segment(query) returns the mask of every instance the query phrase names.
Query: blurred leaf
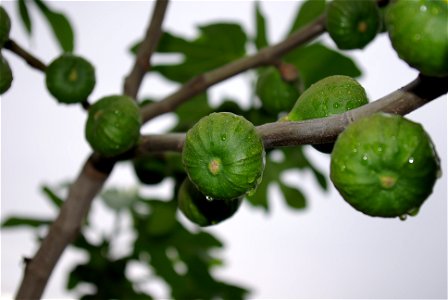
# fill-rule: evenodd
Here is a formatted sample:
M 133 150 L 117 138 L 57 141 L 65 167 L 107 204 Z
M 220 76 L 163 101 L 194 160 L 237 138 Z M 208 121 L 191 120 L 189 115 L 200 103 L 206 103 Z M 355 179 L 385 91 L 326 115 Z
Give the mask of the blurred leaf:
M 136 201 L 138 201 L 137 195 L 137 189 L 127 189 L 109 188 L 104 191 L 100 194 L 101 198 L 108 207 L 116 211 L 128 208 Z
M 2 223 L 1 227 L 4 228 L 8 228 L 22 226 L 39 227 L 43 225 L 47 225 L 52 224 L 53 220 L 46 219 L 42 219 L 26 217 L 9 217 Z
M 160 73 L 168 79 L 177 82 L 183 83 L 198 75 L 221 66 L 245 55 L 245 48 L 247 37 L 240 25 L 228 23 L 217 23 L 198 27 L 200 34 L 196 39 L 189 41 L 169 33 L 164 33 L 161 38 L 157 52 L 162 53 L 178 53 L 184 56 L 183 62 L 176 64 L 155 64 L 151 70 Z M 134 45 L 133 50 L 138 49 Z
M 169 285 L 171 298 L 178 299 L 243 299 L 248 290 L 221 281 L 214 278 L 211 268 L 216 266 L 220 260 L 214 256 L 210 250 L 223 247 L 222 243 L 215 237 L 209 233 L 203 231 L 191 232 L 185 228 L 174 218 L 174 224 L 169 231 L 165 231 L 165 235 L 139 234 L 134 245 L 134 257 L 145 261 L 150 264 L 155 274 L 161 278 Z M 136 208 L 132 211 L 135 230 L 139 232 L 144 232 L 158 223 L 163 223 L 164 216 L 163 211 L 170 211 L 177 206 L 175 201 L 167 202 L 155 200 L 146 200 L 142 202 L 149 207 L 148 213 L 141 213 Z
M 326 77 L 333 75 L 344 75 L 352 77 L 357 77 L 361 75 L 361 71 L 352 59 L 334 50 L 330 49 L 319 43 L 316 43 L 311 45 L 299 48 L 291 52 L 285 56 L 285 61 L 286 61 L 295 65 L 299 71 L 306 87 L 308 87 L 315 82 Z
M 188 101 L 178 107 L 175 112 L 178 118 L 178 123 L 172 131 L 179 132 L 184 132 L 190 129 L 197 122 L 203 117 L 211 113 L 214 110 L 209 106 L 206 93 L 201 93 L 201 94 L 192 98 Z
M 255 45 L 258 50 L 268 46 L 268 42 L 266 30 L 266 21 L 264 16 L 261 10 L 259 1 L 256 1 L 255 4 L 256 24 L 256 28 Z
M 53 204 L 58 208 L 60 208 L 64 202 L 59 196 L 57 196 L 55 192 L 51 190 L 51 188 L 47 186 L 43 186 L 42 189 L 42 191 Z
M 270 184 L 278 184 L 286 202 L 291 208 L 298 209 L 303 209 L 306 205 L 306 201 L 305 197 L 298 188 L 285 185 L 280 179 L 283 172 L 287 170 L 310 168 L 323 189 L 326 189 L 327 185 L 327 180 L 314 166 L 305 155 L 303 151 L 303 147 L 292 147 L 288 148 L 277 149 L 271 152 L 266 155 L 266 163 L 262 180 L 254 194 L 247 197 L 247 198 L 252 205 L 262 207 L 267 211 L 269 208 L 269 198 L 268 188 Z M 280 160 L 274 159 L 274 154 L 279 154 L 283 158 Z
M 300 5 L 290 30 L 289 33 L 290 34 L 315 20 L 318 17 L 325 12 L 326 4 L 326 0 L 308 0 L 304 2 L 297 2 L 299 3 L 304 3 Z
M 321 187 L 324 190 L 328 190 L 328 181 L 325 175 L 314 167 L 315 166 L 310 166 L 311 169 L 318 183 Z
M 37 6 L 41 11 L 47 20 L 52 29 L 55 36 L 58 41 L 60 46 L 64 52 L 73 52 L 74 48 L 74 33 L 71 25 L 69 21 L 65 15 L 59 12 L 53 10 L 45 3 L 41 0 L 34 0 Z
M 306 199 L 302 192 L 297 188 L 288 186 L 280 181 L 279 182 L 279 186 L 284 196 L 285 200 L 290 207 L 296 209 L 302 209 L 306 207 Z
M 171 202 L 164 202 L 153 200 L 150 201 L 152 211 L 149 217 L 147 218 L 146 233 L 151 236 L 158 237 L 169 235 L 172 231 L 176 229 L 176 207 L 175 203 Z
M 24 27 L 25 27 L 27 34 L 30 35 L 32 31 L 32 24 L 27 6 L 29 2 L 25 0 L 19 0 L 16 2 L 18 7 L 20 18 Z

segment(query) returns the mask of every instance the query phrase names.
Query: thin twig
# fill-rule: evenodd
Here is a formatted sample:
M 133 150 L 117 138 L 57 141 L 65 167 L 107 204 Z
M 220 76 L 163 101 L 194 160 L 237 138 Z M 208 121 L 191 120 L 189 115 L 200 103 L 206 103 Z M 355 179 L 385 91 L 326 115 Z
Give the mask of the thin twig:
M 159 102 L 153 103 L 146 106 L 141 109 L 144 122 L 160 115 L 171 111 L 192 97 L 202 92 L 211 86 L 224 80 L 247 70 L 271 63 L 283 55 L 297 47 L 306 43 L 314 39 L 325 31 L 325 16 L 322 15 L 309 25 L 302 29 L 297 31 L 281 42 L 275 45 L 263 49 L 251 56 L 245 57 L 211 71 L 207 72 L 192 79 L 175 92 Z
M 333 142 L 337 137 L 346 127 L 350 123 L 358 119 L 372 114 L 378 112 L 384 112 L 404 115 L 415 110 L 433 100 L 448 92 L 447 77 L 440 78 L 420 76 L 407 85 L 379 99 L 361 107 L 354 109 L 342 114 L 320 119 L 316 119 L 298 122 L 282 122 L 268 123 L 257 127 L 257 131 L 262 137 L 265 148 L 274 148 L 307 144 L 316 144 Z M 185 134 L 179 133 L 172 133 L 161 135 L 146 135 L 142 137 L 142 141 L 137 151 L 138 155 L 152 152 L 169 151 L 181 152 L 185 138 Z
M 146 36 L 151 36 L 151 39 L 146 39 L 140 44 L 133 68 L 125 80 L 124 85 L 124 93 L 129 96 L 135 99 L 144 76 L 150 67 L 150 59 L 156 48 L 162 32 L 161 28 L 167 6 L 168 6 L 168 0 L 158 0 L 153 11 L 152 20 L 153 20 L 147 31 Z
M 44 63 L 39 59 L 24 49 L 20 46 L 13 40 L 10 39 L 5 43 L 4 48 L 9 50 L 19 56 L 23 58 L 27 63 L 29 65 L 32 67 L 45 73 L 47 67 L 45 63 Z
M 71 186 L 66 200 L 61 208 L 58 216 L 54 222 L 50 227 L 47 235 L 42 242 L 35 256 L 27 263 L 22 281 L 15 299 L 40 299 L 52 272 L 61 255 L 65 249 L 77 236 L 83 222 L 89 210 L 93 199 L 99 193 L 110 174 L 114 166 L 116 159 L 108 159 L 93 153 L 85 163 L 80 173 L 75 181 Z M 152 36 L 153 31 L 147 30 L 143 44 L 157 44 L 159 39 L 159 35 Z M 148 28 L 154 28 L 154 23 L 161 24 L 165 11 L 155 19 L 153 17 Z M 133 85 L 138 92 L 141 81 Z M 143 54 L 149 61 L 151 54 Z M 160 0 L 156 3 L 163 2 L 167 2 L 167 0 Z

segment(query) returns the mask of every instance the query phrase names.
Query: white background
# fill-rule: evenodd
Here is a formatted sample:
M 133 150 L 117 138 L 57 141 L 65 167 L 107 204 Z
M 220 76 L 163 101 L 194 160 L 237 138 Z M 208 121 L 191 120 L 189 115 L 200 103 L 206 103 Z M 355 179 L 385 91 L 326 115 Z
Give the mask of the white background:
M 292 173 L 287 179 L 301 186 L 308 197 L 307 210 L 297 212 L 290 210 L 274 189 L 269 214 L 245 204 L 234 218 L 208 230 L 222 239 L 227 247 L 219 253 L 226 263 L 226 267 L 216 273 L 218 277 L 252 288 L 252 298 L 447 298 L 447 242 L 446 95 L 412 113 L 408 117 L 423 124 L 432 137 L 443 163 L 443 177 L 436 183 L 434 192 L 423 206 L 419 215 L 402 222 L 397 219 L 370 218 L 354 210 L 342 200 L 333 187 L 326 194 L 318 188 L 310 172 Z M 5 50 L 4 55 L 10 63 L 14 74 L 13 87 L 1 98 L 1 220 L 13 214 L 54 217 L 56 213 L 38 190 L 43 183 L 56 184 L 64 180 L 74 179 L 90 150 L 83 136 L 85 113 L 78 107 L 57 104 L 45 89 L 43 74 L 28 67 L 22 60 Z M 90 100 L 121 92 L 124 75 L 128 73 L 133 60 L 127 48 L 143 35 L 153 2 L 59 2 L 49 3 L 54 7 L 66 13 L 75 25 L 76 37 L 76 53 L 89 59 L 96 67 L 97 83 Z M 241 22 L 247 32 L 254 33 L 253 2 L 249 1 L 174 1 L 169 5 L 164 27 L 174 33 L 195 37 L 195 25 L 221 20 Z M 360 80 L 371 99 L 379 98 L 414 79 L 417 73 L 396 57 L 386 35 L 380 35 L 367 49 L 347 52 L 363 67 L 364 75 Z M 22 276 L 22 257 L 33 255 L 37 248 L 33 235 L 27 230 L 2 231 L 1 293 L 6 298 L 14 293 Z M 18 22 L 15 2 L 3 1 L 3 5 L 13 20 L 11 37 L 48 63 L 61 53 L 39 12 L 32 10 L 34 36 L 29 40 Z M 279 41 L 288 30 L 298 2 L 266 2 L 261 3 L 269 22 L 269 36 L 273 42 Z M 46 298 L 68 298 L 77 296 L 64 291 L 67 270 L 87 258 L 81 253 L 70 250 L 65 252 L 50 280 L 45 294 Z M 216 103 L 225 95 L 247 101 L 250 94 L 246 84 L 247 74 L 218 85 L 211 90 L 212 101 Z M 140 95 L 161 97 L 174 90 L 174 86 L 164 85 L 156 75 L 145 79 Z M 110 232 L 114 220 L 101 203 L 97 200 L 92 207 L 91 221 L 105 232 Z M 130 187 L 136 183 L 132 170 L 123 164 L 115 169 L 108 184 Z M 143 133 L 156 132 L 173 125 L 173 117 L 161 117 L 144 126 Z M 329 158 L 307 147 L 307 152 L 324 172 L 328 174 Z M 158 297 L 167 296 L 164 284 L 156 283 L 144 287 Z M 133 266 L 128 272 L 134 276 L 148 274 L 141 266 Z M 165 182 L 156 192 L 167 195 L 171 182 Z M 331 47 L 335 47 L 325 34 L 322 39 Z M 116 248 L 117 255 L 126 249 Z

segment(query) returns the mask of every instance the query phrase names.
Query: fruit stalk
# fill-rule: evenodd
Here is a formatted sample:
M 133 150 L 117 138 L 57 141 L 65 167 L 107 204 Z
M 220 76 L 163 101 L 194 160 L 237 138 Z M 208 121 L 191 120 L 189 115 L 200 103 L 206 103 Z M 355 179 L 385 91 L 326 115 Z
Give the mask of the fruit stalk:
M 19 56 L 26 61 L 26 63 L 35 69 L 45 72 L 47 68 L 46 64 L 36 57 L 24 49 L 13 40 L 11 39 L 10 39 L 5 43 L 4 48 L 9 50 Z

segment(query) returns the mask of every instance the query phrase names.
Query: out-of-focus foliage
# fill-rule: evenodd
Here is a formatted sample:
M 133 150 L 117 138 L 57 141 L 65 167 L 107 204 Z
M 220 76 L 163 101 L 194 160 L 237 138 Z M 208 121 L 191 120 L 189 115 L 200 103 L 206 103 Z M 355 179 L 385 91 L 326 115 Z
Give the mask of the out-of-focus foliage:
M 247 289 L 222 281 L 214 276 L 212 270 L 222 265 L 222 261 L 216 255 L 216 250 L 224 247 L 221 241 L 210 233 L 197 229 L 193 231 L 186 228 L 178 218 L 176 198 L 178 188 L 186 175 L 184 171 L 179 153 L 156 153 L 151 159 L 157 160 L 157 164 L 151 168 L 156 178 L 170 178 L 175 182 L 172 197 L 169 201 L 141 196 L 138 187 L 128 190 L 112 188 L 102 193 L 101 197 L 111 214 L 118 218 L 123 214 L 131 218 L 131 228 L 119 228 L 107 237 L 103 235 L 100 242 L 91 241 L 85 232 L 99 230 L 87 221 L 74 246 L 88 255 L 88 260 L 74 267 L 68 277 L 67 289 L 78 291 L 81 299 L 153 299 L 141 286 L 157 277 L 165 282 L 169 290 L 168 297 L 176 299 L 243 299 L 248 293 Z M 228 22 L 211 23 L 198 26 L 198 35 L 190 40 L 171 32 L 163 32 L 156 55 L 176 54 L 181 57 L 180 62 L 169 64 L 154 63 L 150 72 L 156 72 L 168 81 L 182 84 L 205 72 L 215 69 L 260 49 L 270 46 L 268 34 L 269 25 L 268 12 L 263 12 L 261 2 L 254 2 L 254 15 L 255 33 L 249 33 L 239 24 Z M 300 210 L 306 207 L 307 200 L 300 186 L 287 184 L 282 178 L 284 172 L 294 170 L 311 171 L 320 187 L 326 191 L 328 185 L 327 178 L 312 164 L 301 147 L 268 150 L 263 178 L 255 193 L 243 200 L 268 212 L 270 205 L 269 185 L 277 185 L 290 209 Z M 281 59 L 285 62 L 295 65 L 306 87 L 329 75 L 341 74 L 356 77 L 362 73 L 350 58 L 317 42 L 297 48 Z M 241 115 L 256 125 L 277 121 L 283 116 L 260 109 L 260 101 L 254 97 L 250 106 L 243 109 L 239 104 L 239 99 L 222 99 L 217 107 L 210 106 L 208 93 L 202 92 L 173 111 L 178 120 L 171 132 L 186 132 L 201 118 L 215 111 L 226 111 Z M 57 41 L 64 51 L 74 51 L 74 36 L 72 27 L 66 17 L 41 0 L 26 1 L 20 0 L 17 3 L 23 25 L 30 35 L 33 31 L 33 23 L 29 11 L 32 3 L 41 11 L 54 33 Z M 295 18 L 285 36 L 301 28 L 324 12 L 325 0 L 309 0 L 300 3 Z M 35 231 L 38 238 L 54 217 L 42 218 L 11 216 L 3 222 L 2 227 L 9 229 L 25 225 Z M 135 235 L 129 246 L 130 252 L 118 257 L 113 254 L 114 242 L 124 230 L 131 230 Z M 147 267 L 149 275 L 138 282 L 125 276 L 127 269 L 134 262 Z M 57 209 L 63 204 L 59 191 L 45 186 L 42 191 L 51 204 Z M 87 284 L 93 287 L 90 292 L 81 292 L 80 286 Z M 140 101 L 140 105 L 148 105 L 161 99 L 152 99 L 147 101 Z M 257 70 L 250 70 L 248 79 L 257 76 Z M 139 43 L 131 47 L 132 53 L 136 53 Z M 249 87 L 254 88 L 253 81 L 246 81 Z M 154 187 L 162 180 L 154 180 Z
M 118 224 L 111 235 L 104 236 L 101 242 L 91 242 L 84 233 L 88 231 L 99 231 L 93 225 L 87 224 L 73 245 L 88 255 L 88 261 L 75 266 L 68 277 L 67 286 L 68 290 L 77 290 L 78 286 L 86 283 L 95 287 L 93 293 L 79 291 L 80 299 L 152 299 L 153 297 L 141 288 L 143 284 L 150 282 L 154 275 L 159 277 L 167 283 L 172 298 L 179 299 L 242 299 L 248 293 L 247 289 L 217 279 L 211 272 L 214 267 L 220 267 L 223 263 L 220 258 L 216 256 L 216 249 L 221 249 L 224 245 L 215 237 L 207 232 L 198 230 L 192 231 L 183 226 L 177 217 L 177 204 L 175 197 L 170 201 L 143 198 L 136 189 L 128 191 L 113 188 L 103 192 L 101 196 L 106 205 L 117 218 L 123 213 L 132 217 L 132 229 L 136 237 L 127 247 L 133 251 L 123 256 L 115 257 L 113 253 L 114 242 L 124 231 Z M 20 226 L 29 226 L 39 228 L 48 226 L 53 220 L 30 217 L 10 217 L 3 222 L 2 228 L 14 228 Z M 126 270 L 131 263 L 139 263 L 148 267 L 150 275 L 135 282 L 126 276 Z M 47 186 L 42 189 L 46 197 L 52 204 L 61 203 L 61 199 L 52 188 Z M 118 218 L 115 223 L 120 224 Z M 35 232 L 39 238 L 39 231 Z
M 75 47 L 74 42 L 74 31 L 70 21 L 64 14 L 60 12 L 53 9 L 48 3 L 41 0 L 36 0 L 30 1 L 24 0 L 20 0 L 16 2 L 17 4 L 21 20 L 25 29 L 28 34 L 32 34 L 32 19 L 30 18 L 29 7 L 31 3 L 35 4 L 38 9 L 42 14 L 48 23 L 57 41 L 63 52 L 73 52 Z

